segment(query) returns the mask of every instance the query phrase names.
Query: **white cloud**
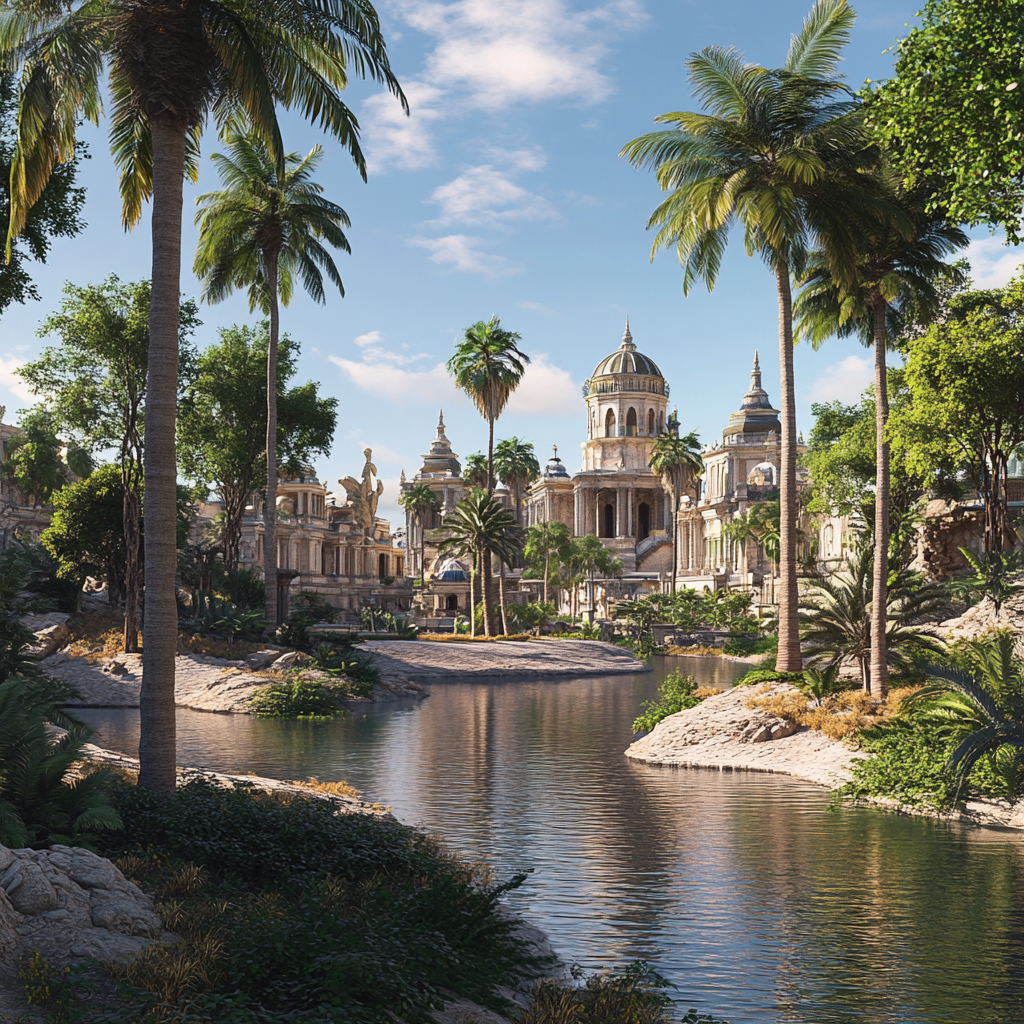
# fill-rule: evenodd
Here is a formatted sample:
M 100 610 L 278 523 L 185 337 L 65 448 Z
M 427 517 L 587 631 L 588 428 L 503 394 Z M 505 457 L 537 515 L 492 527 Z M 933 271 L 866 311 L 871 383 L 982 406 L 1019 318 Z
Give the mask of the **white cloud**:
M 440 186 L 432 193 L 431 200 L 441 206 L 441 215 L 435 223 L 443 225 L 459 222 L 469 225 L 498 225 L 514 220 L 538 220 L 556 218 L 558 213 L 545 199 L 528 191 L 510 180 L 510 172 L 498 171 L 491 163 L 470 168 L 447 184 Z
M 364 352 L 362 361 L 355 361 L 332 355 L 328 359 L 349 376 L 355 385 L 366 392 L 377 395 L 386 394 L 390 400 L 405 399 L 431 404 L 450 399 L 455 388 L 442 362 L 429 369 L 421 370 L 405 369 L 395 363 L 394 354 L 370 349 Z
M 0 386 L 4 387 L 18 399 L 28 402 L 32 401 L 34 396 L 25 381 L 15 375 L 15 370 L 26 362 L 12 355 L 0 356 Z M 10 411 L 4 418 L 10 423 Z
M 380 93 L 370 97 L 364 103 L 364 130 L 367 142 L 367 164 L 369 172 L 378 173 L 391 166 L 406 170 L 415 170 L 434 165 L 438 159 L 429 125 L 443 115 L 438 105 L 443 96 L 442 90 L 426 83 L 413 80 L 402 85 L 411 109 L 407 117 L 397 100 L 389 93 Z
M 557 311 L 541 303 L 528 300 L 523 300 L 516 303 L 518 307 L 531 312 L 536 312 L 551 315 L 559 315 Z
M 1004 287 L 1018 271 L 1024 260 L 1024 249 L 1020 247 L 1009 247 L 997 238 L 972 239 L 964 253 L 971 265 L 971 275 L 975 287 L 984 289 Z
M 491 279 L 519 272 L 520 268 L 512 266 L 502 257 L 484 252 L 476 247 L 484 241 L 478 238 L 461 234 L 454 234 L 435 239 L 424 238 L 418 236 L 410 239 L 408 244 L 426 249 L 431 252 L 430 260 L 440 264 L 451 264 L 453 269 L 470 273 L 479 273 Z
M 864 391 L 873 381 L 873 357 L 858 357 L 852 355 L 829 367 L 810 386 L 809 397 L 812 402 L 821 402 L 839 401 L 847 404 L 855 404 L 860 398 Z
M 613 0 L 582 11 L 572 11 L 563 0 L 455 0 L 447 3 L 434 0 L 397 0 L 397 13 L 412 27 L 433 38 L 434 46 L 427 54 L 423 71 L 403 84 L 410 102 L 411 114 L 407 119 L 396 101 L 386 92 L 369 98 L 364 105 L 364 124 L 369 166 L 376 172 L 390 165 L 411 171 L 436 164 L 438 157 L 431 131 L 432 122 L 478 109 L 496 111 L 515 104 L 561 100 L 590 104 L 601 102 L 614 91 L 614 82 L 600 67 L 607 54 L 608 43 L 646 18 L 637 0 Z
M 575 381 L 569 372 L 551 363 L 548 354 L 542 353 L 530 356 L 531 360 L 526 369 L 522 382 L 510 398 L 507 408 L 508 412 L 529 415 L 568 415 L 579 416 L 582 408 L 581 383 Z
M 370 345 L 378 345 L 384 340 L 381 331 L 375 330 L 358 336 L 354 339 L 356 346 L 363 347 Z
M 613 91 L 613 82 L 598 68 L 607 51 L 605 39 L 644 18 L 637 4 L 629 0 L 607 3 L 582 11 L 572 11 L 560 0 L 458 0 L 452 3 L 408 0 L 400 7 L 408 24 L 437 40 L 436 48 L 428 55 L 425 77 L 444 88 L 462 90 L 469 105 L 494 110 L 519 102 L 571 98 L 588 104 L 601 101 Z

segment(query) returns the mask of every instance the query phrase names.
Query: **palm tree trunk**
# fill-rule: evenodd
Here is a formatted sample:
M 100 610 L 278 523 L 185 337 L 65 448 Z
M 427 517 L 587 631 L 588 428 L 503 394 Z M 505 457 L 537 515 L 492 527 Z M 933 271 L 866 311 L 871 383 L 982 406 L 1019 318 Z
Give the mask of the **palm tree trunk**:
M 270 328 L 268 345 L 266 386 L 267 418 L 266 445 L 267 469 L 266 498 L 264 509 L 264 549 L 263 554 L 265 590 L 265 616 L 267 629 L 273 631 L 277 623 L 278 610 L 277 599 L 277 558 L 276 541 L 277 493 L 276 441 L 277 437 L 277 364 L 279 335 L 278 260 L 277 253 L 268 253 L 266 259 L 267 285 L 270 298 Z
M 485 636 L 489 637 L 493 635 L 494 628 L 492 606 L 492 596 L 491 592 L 492 578 L 491 553 L 488 548 L 483 548 L 480 553 L 481 573 L 481 594 L 483 610 L 483 621 Z
M 876 415 L 876 487 L 874 537 L 874 553 L 870 648 L 870 690 L 875 699 L 884 700 L 888 692 L 887 634 L 887 589 L 888 567 L 890 471 L 889 460 L 889 443 L 885 435 L 889 411 L 888 404 L 886 368 L 886 305 L 881 301 L 874 312 L 875 383 Z
M 548 588 L 548 580 L 550 572 L 550 548 L 547 547 L 545 557 L 545 566 L 543 586 L 543 602 L 548 604 L 548 597 L 549 593 Z
M 475 597 L 476 557 L 475 553 L 471 556 L 470 571 L 470 636 L 475 638 Z
M 509 635 L 507 619 L 504 580 L 504 564 L 499 562 L 499 601 L 502 631 L 503 635 Z
M 140 539 L 140 509 L 139 484 L 141 473 L 132 453 L 122 452 L 123 513 L 123 530 L 126 554 L 125 569 L 125 603 L 123 644 L 125 653 L 138 653 L 138 613 L 140 590 L 139 563 Z
M 677 549 L 678 527 L 678 510 L 680 498 L 678 484 L 673 487 L 674 503 L 672 521 L 673 527 L 672 550 L 672 594 L 675 595 L 677 587 L 677 572 L 678 554 Z
M 487 492 L 488 496 L 493 495 L 494 486 L 493 463 L 493 452 L 494 422 L 493 418 L 488 418 L 489 429 L 488 450 L 488 469 Z
M 177 634 L 177 612 L 174 587 L 176 570 L 176 451 L 175 438 L 178 371 L 181 229 L 186 142 L 186 126 L 170 119 L 154 118 L 150 121 L 153 164 L 152 219 L 152 268 L 145 429 L 144 468 L 146 486 L 144 499 L 146 588 L 143 633 L 143 676 L 140 698 L 139 785 L 157 792 L 173 792 L 176 786 L 175 661 Z
M 422 513 L 419 518 L 420 538 L 421 581 L 421 594 L 425 584 L 425 532 Z
M 779 592 L 778 596 L 779 618 L 779 640 L 777 667 L 779 672 L 796 672 L 802 669 L 797 611 L 798 601 L 796 566 L 796 527 L 797 513 L 796 468 L 797 451 L 792 329 L 792 299 L 788 253 L 780 253 L 775 268 L 779 309 L 779 336 L 781 391 L 780 512 Z

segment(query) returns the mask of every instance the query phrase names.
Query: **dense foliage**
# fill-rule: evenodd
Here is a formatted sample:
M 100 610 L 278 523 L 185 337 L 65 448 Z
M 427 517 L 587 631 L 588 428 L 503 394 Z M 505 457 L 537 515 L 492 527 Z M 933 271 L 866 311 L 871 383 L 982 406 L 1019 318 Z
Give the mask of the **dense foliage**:
M 496 1008 L 504 1005 L 495 988 L 537 973 L 539 966 L 511 934 L 514 925 L 497 912 L 499 898 L 524 880 L 520 875 L 503 884 L 493 884 L 437 847 L 429 838 L 395 822 L 356 815 L 338 815 L 331 801 L 306 798 L 283 800 L 244 789 L 223 790 L 197 779 L 170 795 L 158 795 L 115 780 L 109 785 L 125 826 L 103 850 L 159 897 L 168 924 L 183 936 L 179 945 L 150 953 L 117 972 L 132 986 L 130 1000 L 116 1020 L 140 1020 L 145 1008 L 161 1004 L 169 1017 L 241 1024 L 301 1021 L 377 1022 L 393 1014 L 411 1022 L 425 1021 L 428 1008 L 439 1005 L 442 987 Z
M 649 732 L 663 719 L 680 711 L 697 706 L 704 697 L 697 696 L 697 682 L 678 671 L 673 671 L 666 678 L 659 688 L 660 699 L 656 701 L 645 701 L 641 706 L 646 710 L 633 721 L 633 732 Z

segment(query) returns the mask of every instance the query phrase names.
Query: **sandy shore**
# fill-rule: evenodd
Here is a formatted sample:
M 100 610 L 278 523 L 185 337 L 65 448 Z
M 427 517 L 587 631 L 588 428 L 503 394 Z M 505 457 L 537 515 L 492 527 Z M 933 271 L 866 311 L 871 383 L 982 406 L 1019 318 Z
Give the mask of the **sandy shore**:
M 737 687 L 706 699 L 702 704 L 664 719 L 652 732 L 633 743 L 625 752 L 627 757 L 641 762 L 679 767 L 782 773 L 832 789 L 839 788 L 852 777 L 851 764 L 855 758 L 870 756 L 807 728 L 798 728 L 760 710 L 745 707 L 753 689 Z M 942 811 L 906 806 L 892 800 L 873 798 L 855 802 L 881 807 L 897 813 L 1024 830 L 1024 799 L 1012 804 L 1005 801 L 973 800 L 954 810 Z

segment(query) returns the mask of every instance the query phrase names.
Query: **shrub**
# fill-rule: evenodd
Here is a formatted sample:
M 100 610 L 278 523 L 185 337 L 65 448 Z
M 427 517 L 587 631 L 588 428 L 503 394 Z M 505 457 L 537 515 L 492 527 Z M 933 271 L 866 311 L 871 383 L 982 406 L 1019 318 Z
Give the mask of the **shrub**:
M 265 605 L 265 584 L 257 569 L 253 567 L 244 567 L 237 572 L 232 583 L 232 592 L 234 601 L 240 608 L 259 611 L 262 615 Z
M 803 672 L 777 672 L 774 668 L 775 658 L 771 658 L 771 666 L 762 665 L 754 666 L 739 678 L 734 685 L 753 685 L 767 683 L 773 684 L 786 682 L 796 685 L 804 680 Z
M 757 654 L 776 654 L 778 650 L 778 635 L 777 633 L 766 636 L 731 635 L 721 649 L 724 654 L 736 656 L 747 656 Z
M 345 713 L 339 702 L 348 694 L 334 686 L 329 687 L 320 681 L 308 681 L 300 678 L 290 682 L 273 683 L 256 691 L 249 701 L 249 706 L 256 717 L 267 717 L 309 719 L 327 719 Z
M 697 682 L 678 671 L 672 671 L 666 678 L 659 688 L 660 699 L 656 701 L 645 701 L 641 707 L 647 710 L 633 722 L 633 732 L 649 732 L 663 719 L 680 711 L 697 706 L 708 695 L 706 690 L 703 696 L 698 696 Z

